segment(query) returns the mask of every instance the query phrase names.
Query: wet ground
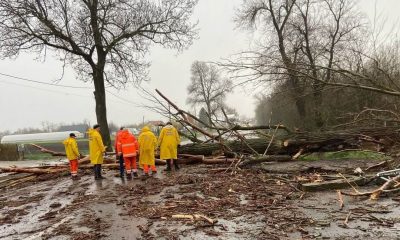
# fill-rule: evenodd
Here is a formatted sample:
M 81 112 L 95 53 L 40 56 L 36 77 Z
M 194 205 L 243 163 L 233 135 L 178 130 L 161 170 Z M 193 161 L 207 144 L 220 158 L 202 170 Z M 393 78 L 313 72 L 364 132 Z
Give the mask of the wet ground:
M 193 165 L 184 167 L 179 171 L 166 174 L 162 170 L 153 177 L 124 180 L 115 176 L 116 171 L 108 171 L 103 174 L 108 178 L 100 181 L 95 181 L 88 170 L 79 181 L 73 181 L 68 177 L 52 175 L 43 176 L 35 182 L 30 182 L 7 189 L 2 189 L 0 196 L 0 239 L 163 239 L 378 239 L 400 239 L 400 211 L 398 199 L 394 196 L 383 198 L 374 202 L 362 198 L 344 197 L 345 206 L 340 210 L 336 191 L 331 190 L 317 193 L 306 193 L 299 191 L 292 175 L 277 175 L 254 169 L 238 171 L 234 174 L 221 170 L 222 166 Z M 207 218 L 180 219 L 195 214 L 201 215 Z M 207 219 L 218 220 L 211 224 Z

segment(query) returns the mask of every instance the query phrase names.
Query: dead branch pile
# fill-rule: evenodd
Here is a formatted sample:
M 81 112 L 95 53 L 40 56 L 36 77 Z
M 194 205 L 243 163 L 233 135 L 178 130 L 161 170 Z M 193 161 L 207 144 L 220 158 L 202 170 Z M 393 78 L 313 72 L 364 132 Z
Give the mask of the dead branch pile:
M 209 124 L 205 123 L 192 114 L 180 108 L 158 90 L 156 90 L 157 94 L 162 98 L 162 100 L 151 94 L 153 102 L 160 106 L 157 111 L 172 117 L 183 126 L 184 130 L 182 134 L 195 143 L 183 146 L 179 149 L 179 153 L 184 154 L 202 155 L 209 156 L 223 154 L 230 157 L 234 157 L 242 154 L 249 155 L 255 155 L 255 158 L 259 158 L 258 154 L 264 156 L 268 154 L 269 156 L 279 155 L 292 156 L 291 159 L 296 160 L 300 155 L 315 152 L 338 151 L 349 149 L 363 149 L 381 152 L 385 152 L 389 151 L 400 142 L 399 128 L 395 127 L 377 127 L 357 129 L 345 129 L 332 131 L 314 132 L 308 132 L 294 131 L 280 124 L 276 125 L 258 126 L 243 126 L 230 122 L 223 108 L 222 111 L 225 116 L 225 120 Z M 203 140 L 198 137 L 199 134 L 206 139 Z M 273 158 L 280 159 L 280 157 L 271 157 Z M 251 137 L 248 136 L 250 132 Z

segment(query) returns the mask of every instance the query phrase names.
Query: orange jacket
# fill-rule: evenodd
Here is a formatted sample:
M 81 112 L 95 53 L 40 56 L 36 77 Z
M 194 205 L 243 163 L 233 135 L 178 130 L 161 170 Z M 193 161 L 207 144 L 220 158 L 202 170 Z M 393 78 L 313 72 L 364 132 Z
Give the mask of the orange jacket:
M 115 138 L 114 148 L 117 153 L 118 144 L 118 140 L 122 132 L 122 130 L 118 130 L 120 131 L 117 131 Z
M 117 145 L 117 150 L 118 154 L 122 153 L 124 157 L 132 157 L 137 155 L 137 151 L 139 151 L 139 146 L 137 141 L 134 135 L 127 130 L 122 130 L 118 136 L 117 139 L 118 140 Z

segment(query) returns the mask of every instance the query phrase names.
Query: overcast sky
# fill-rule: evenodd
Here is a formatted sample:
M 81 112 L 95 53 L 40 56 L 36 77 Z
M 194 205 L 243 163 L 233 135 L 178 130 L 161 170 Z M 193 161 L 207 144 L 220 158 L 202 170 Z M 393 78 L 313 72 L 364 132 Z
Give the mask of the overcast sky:
M 89 120 L 92 124 L 96 122 L 92 83 L 84 83 L 75 79 L 75 73 L 68 68 L 59 84 L 88 87 L 84 89 L 72 89 L 60 87 L 54 87 L 30 83 L 8 77 L 1 74 L 6 74 L 51 83 L 60 77 L 62 73 L 62 65 L 54 56 L 49 55 L 45 62 L 36 61 L 34 55 L 25 54 L 20 56 L 15 60 L 0 60 L 0 127 L 0 131 L 29 127 L 41 127 L 41 123 L 45 121 L 57 123 L 80 122 L 85 119 Z M 193 19 L 199 20 L 199 37 L 189 49 L 179 54 L 174 51 L 154 47 L 149 56 L 151 61 L 150 76 L 150 82 L 142 83 L 143 87 L 152 90 L 157 88 L 179 105 L 191 110 L 185 103 L 187 95 L 186 90 L 190 80 L 190 67 L 194 60 L 207 61 L 217 61 L 248 48 L 251 41 L 251 34 L 236 29 L 233 21 L 235 9 L 240 6 L 243 0 L 200 0 L 196 7 Z M 108 121 L 121 125 L 141 122 L 143 118 L 147 120 L 157 120 L 162 118 L 153 112 L 123 101 L 107 93 Z M 398 8 L 400 10 L 400 0 L 359 0 L 359 7 L 373 20 L 376 1 L 377 12 L 387 19 L 387 25 L 392 25 L 399 22 Z M 236 89 L 234 93 L 228 96 L 227 103 L 237 109 L 240 115 L 254 117 L 254 90 Z M 127 89 L 119 91 L 110 88 L 110 91 L 138 105 L 143 103 L 133 86 L 129 86 Z

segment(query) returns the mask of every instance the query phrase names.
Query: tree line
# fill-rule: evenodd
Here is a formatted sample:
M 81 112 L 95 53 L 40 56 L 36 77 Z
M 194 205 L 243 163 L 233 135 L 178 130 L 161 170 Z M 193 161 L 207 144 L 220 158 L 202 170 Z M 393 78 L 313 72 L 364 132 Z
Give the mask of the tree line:
M 397 102 L 400 95 L 400 63 L 399 40 L 390 33 L 379 33 L 384 36 L 383 43 L 378 45 L 376 29 L 385 25 L 373 26 L 359 9 L 355 0 L 257 0 L 253 1 L 244 1 L 238 12 L 236 20 L 238 26 L 259 36 L 257 47 L 241 54 L 234 58 L 220 64 L 244 84 L 262 85 L 273 90 L 257 96 L 256 118 L 258 123 L 262 124 L 279 122 L 303 129 L 317 130 L 353 124 L 378 125 L 396 124 L 399 120 Z

